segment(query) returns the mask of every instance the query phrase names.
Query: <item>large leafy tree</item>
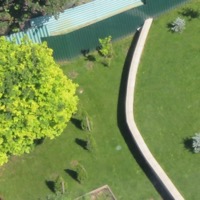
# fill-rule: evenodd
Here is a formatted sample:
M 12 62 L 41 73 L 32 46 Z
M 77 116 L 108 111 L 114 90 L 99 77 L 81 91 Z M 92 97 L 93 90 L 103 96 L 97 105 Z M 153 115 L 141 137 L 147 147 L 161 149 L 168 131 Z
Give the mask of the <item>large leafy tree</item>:
M 35 44 L 29 41 L 24 40 L 21 45 L 19 45 L 6 41 L 4 37 L 0 37 L 0 166 L 7 161 L 9 155 L 18 155 L 29 152 L 35 140 L 47 137 L 51 139 L 61 134 L 67 123 L 70 119 L 72 114 L 76 111 L 78 98 L 75 94 L 77 85 L 67 78 L 53 59 L 52 54 L 52 50 L 48 48 L 46 44 Z
M 59 13 L 63 11 L 67 8 L 77 4 L 82 0 L 0 0 L 0 33 L 1 35 L 7 33 L 19 31 L 21 29 L 23 29 L 29 19 L 37 16 L 48 15 L 53 15 L 57 17 Z

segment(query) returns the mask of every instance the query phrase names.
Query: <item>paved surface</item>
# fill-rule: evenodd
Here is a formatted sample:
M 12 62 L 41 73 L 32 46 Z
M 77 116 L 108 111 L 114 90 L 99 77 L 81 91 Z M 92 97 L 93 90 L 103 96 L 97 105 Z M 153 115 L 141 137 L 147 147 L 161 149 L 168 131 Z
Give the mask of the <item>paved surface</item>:
M 128 78 L 127 88 L 126 101 L 126 121 L 129 128 L 132 134 L 132 136 L 141 152 L 149 165 L 165 187 L 171 196 L 176 200 L 184 200 L 183 196 L 182 196 L 169 178 L 159 164 L 151 153 L 149 149 L 143 139 L 136 125 L 133 114 L 134 113 L 133 109 L 134 101 L 134 93 L 136 78 L 137 71 L 140 60 L 145 43 L 147 36 L 153 20 L 152 18 L 146 20 L 142 29 L 139 37 L 138 42 L 133 55 L 129 73 Z

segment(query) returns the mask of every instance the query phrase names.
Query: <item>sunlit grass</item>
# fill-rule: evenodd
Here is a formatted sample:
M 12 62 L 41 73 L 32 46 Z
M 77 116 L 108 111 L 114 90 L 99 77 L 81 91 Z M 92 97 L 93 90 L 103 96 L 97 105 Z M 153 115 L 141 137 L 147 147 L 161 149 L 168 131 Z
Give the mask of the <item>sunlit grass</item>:
M 127 53 L 133 37 L 129 37 L 118 42 L 114 43 L 114 57 L 109 68 L 102 65 L 99 57 L 95 53 L 95 56 L 98 61 L 94 62 L 86 61 L 83 56 L 62 65 L 65 74 L 72 78 L 74 82 L 79 84 L 78 94 L 80 98 L 80 107 L 88 112 L 92 119 L 94 128 L 92 132 L 97 144 L 97 150 L 96 154 L 91 154 L 76 143 L 76 139 L 86 140 L 86 133 L 80 129 L 79 122 L 75 120 L 69 123 L 63 134 L 55 140 L 47 140 L 36 148 L 32 153 L 19 157 L 13 157 L 9 163 L 0 168 L 0 196 L 8 200 L 36 200 L 40 197 L 44 197 L 52 192 L 48 186 L 60 174 L 68 184 L 68 196 L 74 198 L 84 194 L 103 185 L 108 184 L 118 200 L 131 200 L 160 199 L 159 195 L 138 165 L 128 148 L 119 129 L 119 124 L 122 123 L 119 108 L 124 106 L 118 104 L 119 95 L 124 95 L 119 93 L 120 89 L 122 72 L 124 67 L 129 67 L 124 65 Z M 88 173 L 89 178 L 84 184 L 80 184 L 69 175 L 65 170 L 71 169 L 70 162 L 73 160 L 79 160 L 84 166 Z
M 193 154 L 188 146 L 188 139 L 197 132 L 200 132 L 200 94 L 199 90 L 200 84 L 200 47 L 199 42 L 200 18 L 195 18 L 189 21 L 187 17 L 183 17 L 180 13 L 183 9 L 179 9 L 161 17 L 155 20 L 151 29 L 149 37 L 145 48 L 137 77 L 137 84 L 135 96 L 135 104 L 134 106 L 136 121 L 140 131 L 155 157 L 161 164 L 169 176 L 186 199 L 199 200 L 200 196 L 199 186 L 200 180 L 200 173 L 199 169 L 200 163 L 200 159 L 199 155 Z M 186 28 L 181 34 L 177 33 L 171 33 L 167 27 L 167 24 L 174 20 L 178 16 L 186 19 Z M 200 7 L 200 1 L 194 1 L 193 6 Z

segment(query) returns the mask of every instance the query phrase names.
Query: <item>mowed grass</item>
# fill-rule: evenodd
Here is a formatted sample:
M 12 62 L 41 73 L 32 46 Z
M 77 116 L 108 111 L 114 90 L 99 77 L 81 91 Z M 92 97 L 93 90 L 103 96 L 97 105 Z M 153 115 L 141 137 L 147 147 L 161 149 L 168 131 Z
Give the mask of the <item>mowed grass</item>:
M 200 19 L 192 19 L 190 22 L 186 17 L 186 29 L 181 33 L 172 33 L 168 31 L 167 24 L 180 16 L 181 7 L 157 19 L 153 22 L 138 71 L 136 85 L 134 109 L 134 113 L 138 127 L 140 131 L 151 151 L 177 187 L 186 199 L 191 200 L 200 200 L 200 194 L 199 186 L 200 182 L 200 155 L 192 153 L 190 139 L 195 133 L 200 132 L 200 42 Z M 192 6 L 200 7 L 200 0 L 191 2 Z
M 156 191 L 131 154 L 125 142 L 119 127 L 124 120 L 120 121 L 121 114 L 119 111 L 123 106 L 123 101 L 120 106 L 118 100 L 120 96 L 125 94 L 119 94 L 123 68 L 130 67 L 124 65 L 127 53 L 133 37 L 129 37 L 120 41 L 114 43 L 114 57 L 110 67 L 103 66 L 99 61 L 95 62 L 86 61 L 84 57 L 81 57 L 62 65 L 64 73 L 79 85 L 78 93 L 80 100 L 79 104 L 82 109 L 86 110 L 93 120 L 94 128 L 92 132 L 97 144 L 97 150 L 96 154 L 91 154 L 74 141 L 80 139 L 85 140 L 87 134 L 80 129 L 80 123 L 76 119 L 68 123 L 67 127 L 61 136 L 53 140 L 47 140 L 42 144 L 38 146 L 29 154 L 19 157 L 14 157 L 6 164 L 0 168 L 0 197 L 6 200 L 36 200 L 44 197 L 52 192 L 48 186 L 54 181 L 57 175 L 61 175 L 68 184 L 68 196 L 74 198 L 79 196 L 103 185 L 108 184 L 116 196 L 118 200 L 147 200 L 152 199 L 156 200 L 161 199 Z M 74 160 L 79 160 L 84 166 L 88 173 L 89 178 L 84 184 L 80 184 L 71 177 L 65 170 L 71 169 L 70 162 Z M 116 151 L 117 146 L 122 148 Z

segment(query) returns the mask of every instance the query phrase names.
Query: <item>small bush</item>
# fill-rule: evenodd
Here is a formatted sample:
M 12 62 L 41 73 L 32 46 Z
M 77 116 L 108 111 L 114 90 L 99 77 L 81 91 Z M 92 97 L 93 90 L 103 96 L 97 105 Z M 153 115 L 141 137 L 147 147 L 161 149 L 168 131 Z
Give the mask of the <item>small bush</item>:
M 94 137 L 93 138 L 92 134 L 87 134 L 87 138 L 86 145 L 87 150 L 91 152 L 95 152 L 96 150 L 96 143 Z
M 174 20 L 171 24 L 170 28 L 172 32 L 182 32 L 185 28 L 185 20 L 178 17 L 177 16 L 176 20 Z
M 55 181 L 54 190 L 56 194 L 64 194 L 66 190 L 66 184 L 64 180 L 61 176 L 58 176 Z
M 93 127 L 93 124 L 91 119 L 87 113 L 88 112 L 84 112 L 82 115 L 81 124 L 81 128 L 84 130 L 88 131 L 92 131 Z
M 102 39 L 99 39 L 100 46 L 99 49 L 99 53 L 104 57 L 103 64 L 107 66 L 110 66 L 111 60 L 113 56 L 113 52 L 112 43 L 112 38 L 113 37 L 109 36 Z
M 71 164 L 73 169 L 77 174 L 77 180 L 80 182 L 78 183 L 82 183 L 88 178 L 88 174 L 86 170 L 82 164 L 81 164 L 76 160 L 77 161 L 72 161 Z
M 102 39 L 99 39 L 100 47 L 99 51 L 102 56 L 107 57 L 112 57 L 112 52 L 113 54 L 112 49 L 112 41 L 111 43 L 112 38 L 113 37 L 109 36 Z
M 195 153 L 199 153 L 200 151 L 200 133 L 196 133 L 195 136 L 192 137 L 193 142 L 192 145 L 193 149 Z

